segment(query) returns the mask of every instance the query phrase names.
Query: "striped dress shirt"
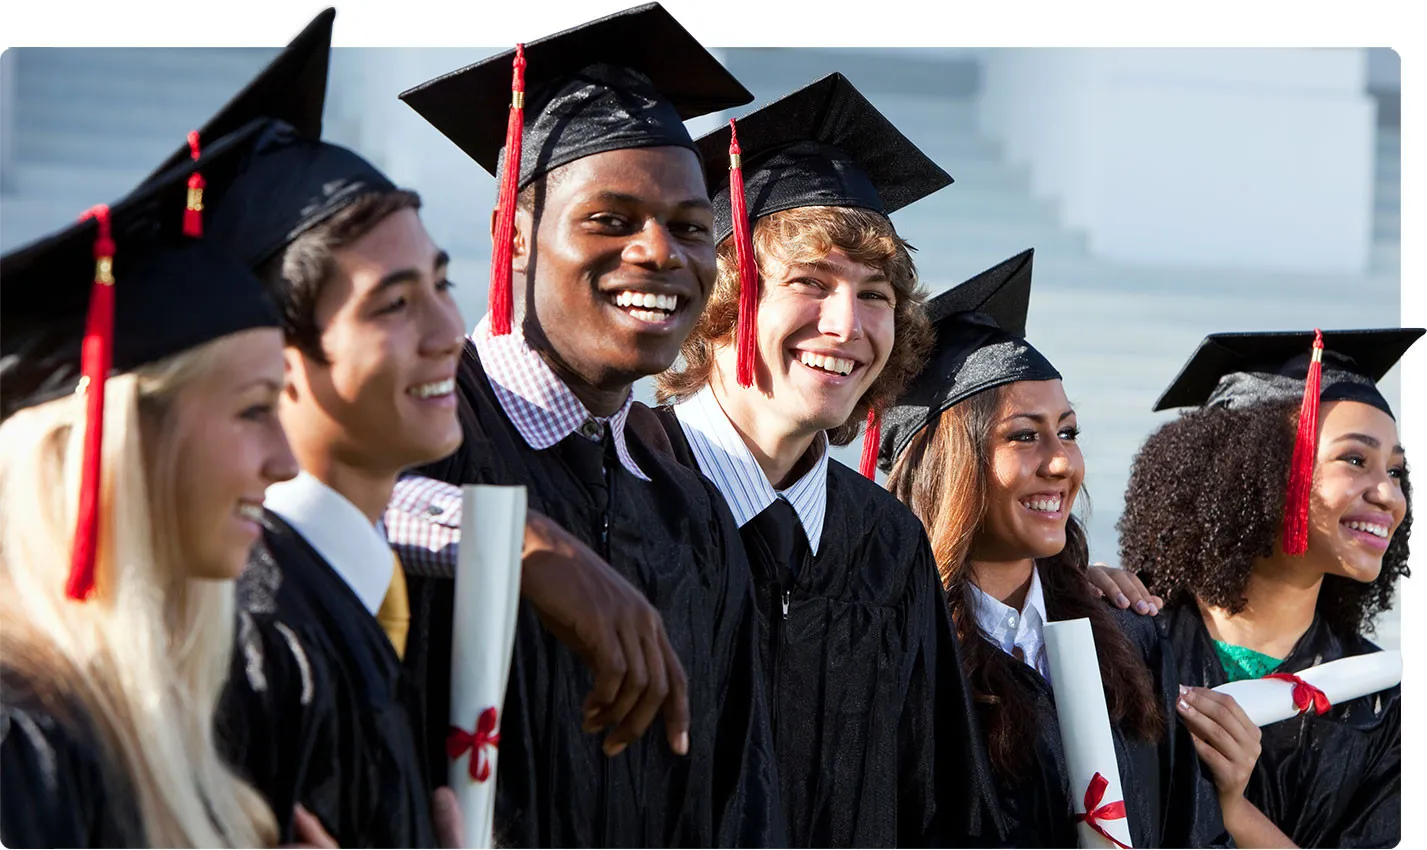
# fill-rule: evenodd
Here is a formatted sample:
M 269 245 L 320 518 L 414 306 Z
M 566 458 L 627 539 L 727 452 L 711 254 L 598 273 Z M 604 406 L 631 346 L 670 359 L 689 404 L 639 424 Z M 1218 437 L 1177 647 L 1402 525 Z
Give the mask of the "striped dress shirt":
M 811 469 L 786 489 L 776 491 L 738 432 L 725 414 L 710 387 L 706 386 L 694 396 L 674 406 L 674 410 L 701 470 L 715 485 L 727 502 L 739 527 L 744 526 L 781 496 L 793 506 L 813 554 L 817 555 L 826 513 L 828 456 L 826 434 L 819 434 L 810 450 L 818 453 L 817 461 Z

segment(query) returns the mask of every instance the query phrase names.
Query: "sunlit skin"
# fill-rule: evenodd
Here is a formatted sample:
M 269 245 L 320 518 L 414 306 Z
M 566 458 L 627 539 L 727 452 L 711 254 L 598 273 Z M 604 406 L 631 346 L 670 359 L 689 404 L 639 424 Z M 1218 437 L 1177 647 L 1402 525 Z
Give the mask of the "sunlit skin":
M 739 431 L 775 487 L 786 486 L 800 474 L 800 463 L 817 434 L 845 423 L 860 400 L 885 367 L 895 341 L 895 288 L 880 270 L 852 260 L 836 248 L 818 263 L 788 265 L 773 263 L 763 282 L 757 321 L 757 356 L 752 387 L 741 387 L 736 380 L 737 350 L 733 341 L 715 351 L 711 386 L 722 408 Z M 807 354 L 852 361 L 851 371 L 845 375 L 803 362 Z
M 180 533 L 180 548 L 191 577 L 224 580 L 236 578 L 245 568 L 250 550 L 262 533 L 253 513 L 261 507 L 267 486 L 294 477 L 298 467 L 275 411 L 283 383 L 283 335 L 279 329 L 267 328 L 238 332 L 213 343 L 218 349 L 216 368 L 176 392 L 166 415 L 170 418 L 165 437 L 175 446 L 174 501 Z
M 1285 556 L 1276 540 L 1274 555 L 1256 561 L 1245 590 L 1247 607 L 1232 617 L 1225 610 L 1199 605 L 1213 637 L 1279 658 L 1287 656 L 1312 621 L 1323 576 L 1336 575 L 1367 583 L 1378 578 L 1387 546 L 1406 515 L 1406 498 L 1402 488 L 1407 462 L 1393 418 L 1368 404 L 1340 400 L 1321 405 L 1315 470 L 1310 501 L 1308 547 L 1303 556 Z M 1351 522 L 1376 524 L 1387 531 L 1386 538 L 1348 527 Z
M 593 414 L 610 415 L 621 406 L 635 380 L 664 371 L 671 365 L 705 305 L 714 280 L 713 214 L 699 161 L 693 151 L 678 146 L 616 150 L 584 157 L 551 172 L 544 197 L 537 198 L 538 224 L 529 210 L 518 211 L 512 252 L 513 286 L 524 295 L 526 310 L 522 327 L 526 337 Z M 625 292 L 678 298 L 673 313 L 655 320 L 637 317 L 632 309 L 618 305 L 615 299 Z
M 462 442 L 453 381 L 464 339 L 463 324 L 446 275 L 448 256 L 431 241 L 414 209 L 403 209 L 388 216 L 361 238 L 333 252 L 337 270 L 318 298 L 315 312 L 325 364 L 292 347 L 286 349 L 287 383 L 281 415 L 303 468 L 350 499 L 374 522 L 381 516 L 398 472 L 451 454 Z
M 985 518 L 972 543 L 970 558 L 977 584 L 989 594 L 1018 609 L 1022 607 L 1035 559 L 1056 555 L 1066 547 L 1066 524 L 1084 478 L 1084 462 L 1078 443 L 1077 417 L 1067 398 L 1061 380 L 1016 382 L 1006 386 L 994 417 L 988 446 L 989 462 Z

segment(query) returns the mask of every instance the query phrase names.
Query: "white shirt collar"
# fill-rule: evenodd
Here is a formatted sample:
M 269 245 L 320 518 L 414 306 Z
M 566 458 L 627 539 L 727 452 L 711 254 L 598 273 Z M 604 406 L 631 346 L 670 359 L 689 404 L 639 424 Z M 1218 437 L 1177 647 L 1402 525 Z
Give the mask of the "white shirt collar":
M 1031 581 L 1022 610 L 1018 611 L 995 598 L 973 584 L 972 593 L 974 612 L 979 628 L 1004 652 L 1011 654 L 1014 647 L 1020 647 L 1025 661 L 1049 681 L 1049 666 L 1044 650 L 1044 627 L 1047 621 L 1043 591 L 1037 568 L 1033 567 Z
M 380 526 L 371 522 L 355 505 L 323 482 L 302 470 L 295 479 L 271 485 L 266 492 L 264 506 L 292 526 L 345 581 L 371 613 L 376 614 L 390 586 L 394 566 L 393 553 Z
M 696 395 L 672 407 L 702 471 L 715 485 L 726 500 L 740 529 L 782 495 L 791 503 L 799 519 L 813 554 L 817 554 L 826 515 L 828 457 L 826 434 L 820 434 L 810 449 L 819 455 L 813 467 L 785 490 L 775 490 L 738 432 L 724 412 L 710 386 L 705 386 Z

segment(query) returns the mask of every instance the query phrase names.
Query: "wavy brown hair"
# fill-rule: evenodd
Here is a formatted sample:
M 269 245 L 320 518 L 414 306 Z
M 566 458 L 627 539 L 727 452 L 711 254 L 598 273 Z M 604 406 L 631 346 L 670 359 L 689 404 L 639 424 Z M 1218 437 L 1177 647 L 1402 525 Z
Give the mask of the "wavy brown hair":
M 1147 440 L 1135 458 L 1118 529 L 1121 542 L 1121 566 L 1136 571 L 1147 586 L 1171 605 L 1193 603 L 1196 596 L 1207 604 L 1238 614 L 1248 604 L 1244 593 L 1255 561 L 1273 555 L 1280 535 L 1300 402 L 1288 401 L 1233 410 L 1220 408 L 1190 410 L 1162 427 Z M 1386 551 L 1378 578 L 1366 584 L 1341 576 L 1325 576 L 1318 596 L 1317 611 L 1339 634 L 1372 634 L 1376 616 L 1391 606 L 1398 577 L 1408 576 L 1408 544 L 1411 528 L 1411 486 L 1406 476 L 1402 480 L 1408 508 Z
M 986 514 L 991 460 L 991 432 L 1006 389 L 1002 386 L 978 393 L 944 411 L 938 419 L 915 435 L 891 471 L 886 487 L 918 516 L 926 527 L 962 649 L 962 661 L 974 700 L 986 709 L 985 731 L 992 768 L 1005 780 L 1019 779 L 1028 768 L 1034 751 L 1024 743 L 1036 737 L 1035 706 L 1021 697 L 1013 675 L 1015 661 L 988 638 L 976 622 L 973 604 L 973 575 L 969 556 Z M 1137 738 L 1155 741 L 1165 732 L 1152 677 L 1139 652 L 1117 626 L 1107 605 L 1091 595 L 1087 571 L 1089 556 L 1087 538 L 1079 519 L 1073 516 L 1068 519 L 1066 546 L 1059 554 L 1036 561 L 1050 620 L 1089 618 L 1098 652 L 1099 667 L 1110 717 Z
M 887 216 L 860 208 L 830 207 L 802 207 L 770 214 L 756 221 L 752 238 L 761 280 L 769 274 L 770 264 L 786 265 L 817 262 L 838 248 L 852 260 L 879 270 L 891 283 L 896 294 L 894 321 L 895 342 L 886 364 L 845 422 L 827 433 L 832 445 L 846 445 L 856 438 L 870 408 L 881 410 L 898 397 L 923 364 L 932 344 L 932 329 L 924 311 L 925 290 L 921 288 L 911 256 L 912 247 L 898 236 Z M 697 393 L 710 381 L 716 350 L 733 344 L 740 292 L 734 239 L 726 238 L 717 248 L 717 279 L 706 308 L 682 347 L 680 363 L 656 378 L 656 398 L 659 403 L 678 402 Z

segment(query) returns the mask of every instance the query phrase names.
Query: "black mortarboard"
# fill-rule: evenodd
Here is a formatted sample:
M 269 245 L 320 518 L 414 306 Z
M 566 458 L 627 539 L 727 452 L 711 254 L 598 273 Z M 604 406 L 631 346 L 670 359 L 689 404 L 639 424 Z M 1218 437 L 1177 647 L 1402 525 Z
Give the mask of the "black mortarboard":
M 292 125 L 300 136 L 311 139 L 321 138 L 333 24 L 336 11 L 329 7 L 317 15 L 266 67 L 232 98 L 198 131 L 200 144 L 205 145 L 248 125 L 256 118 L 274 119 Z M 152 178 L 182 164 L 190 159 L 190 149 L 186 146 L 177 150 L 148 179 Z
M 207 239 L 189 239 L 180 233 L 189 166 L 182 164 L 151 180 L 108 209 L 109 226 L 114 247 L 112 269 L 114 303 L 111 375 L 126 372 L 217 338 L 254 327 L 279 327 L 278 316 L 254 275 Z M 4 308 L 0 316 L 0 383 L 4 383 L 0 415 L 6 418 L 17 410 L 74 392 L 81 375 L 81 350 L 96 272 L 95 246 L 101 225 L 92 217 L 0 257 L 0 287 Z M 261 125 L 255 124 L 212 145 L 197 164 L 210 168 L 240 157 Z M 208 191 L 218 199 L 226 189 L 225 184 L 211 180 Z
M 1240 409 L 1266 403 L 1298 401 L 1300 405 L 1286 491 L 1282 536 L 1283 553 L 1298 556 L 1307 550 L 1312 478 L 1316 452 L 1321 402 L 1354 401 L 1369 404 L 1392 417 L 1392 410 L 1375 385 L 1425 331 L 1419 328 L 1389 328 L 1365 330 L 1225 333 L 1208 335 L 1154 407 L 1155 411 L 1191 406 Z
M 112 207 L 93 207 L 79 223 L 0 258 L 0 386 L 0 417 L 81 389 L 85 400 L 79 494 L 66 596 L 83 601 L 93 592 L 100 526 L 106 379 L 233 333 L 258 327 L 280 327 L 278 315 L 255 276 L 209 240 L 190 238 L 185 205 L 195 167 L 206 170 L 240 156 L 262 124 L 254 124 L 216 142 L 194 163 L 182 164 L 149 181 Z M 228 186 L 219 180 L 207 187 L 212 196 L 221 198 Z
M 736 120 L 749 222 L 775 212 L 806 206 L 860 207 L 888 215 L 953 183 L 952 177 L 906 137 L 840 73 L 833 73 Z M 718 243 L 733 232 L 729 166 L 731 127 L 723 127 L 700 138 L 697 143 L 704 160 L 709 191 L 715 207 L 715 238 Z
M 1024 338 L 1032 278 L 1033 249 L 1029 249 L 983 272 L 933 299 L 927 307 L 936 335 L 929 361 L 903 394 L 884 414 L 877 465 L 888 472 L 917 432 L 934 423 L 945 410 L 977 393 L 1012 382 L 1061 379 L 1059 371 Z
M 1220 333 L 1207 336 L 1153 408 L 1157 410 L 1196 406 L 1237 408 L 1274 401 L 1301 400 L 1308 373 L 1315 331 Z M 1392 416 L 1392 410 L 1375 385 L 1425 331 L 1419 328 L 1322 331 L 1323 345 L 1320 402 L 1347 400 L 1369 404 Z
M 302 233 L 324 221 L 362 195 L 393 190 L 395 185 L 370 163 L 348 149 L 320 141 L 335 10 L 329 8 L 318 15 L 284 50 L 198 131 L 195 141 L 171 156 L 164 166 L 179 167 L 189 158 L 192 146 L 200 149 L 233 129 L 263 118 L 269 124 L 245 157 L 199 170 L 205 182 L 221 181 L 230 186 L 221 204 L 205 197 L 207 227 L 222 247 L 251 268 L 259 267 Z M 222 174 L 207 173 L 214 168 L 224 169 Z
M 523 188 L 540 175 L 584 156 L 627 148 L 678 146 L 696 149 L 682 121 L 751 102 L 753 96 L 659 3 L 647 3 L 525 44 L 525 119 L 517 188 Z M 499 176 L 506 137 L 514 51 L 506 51 L 416 86 L 399 97 L 489 172 Z

